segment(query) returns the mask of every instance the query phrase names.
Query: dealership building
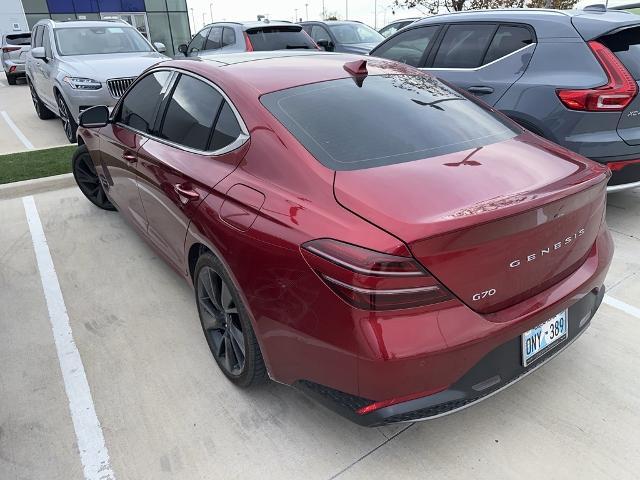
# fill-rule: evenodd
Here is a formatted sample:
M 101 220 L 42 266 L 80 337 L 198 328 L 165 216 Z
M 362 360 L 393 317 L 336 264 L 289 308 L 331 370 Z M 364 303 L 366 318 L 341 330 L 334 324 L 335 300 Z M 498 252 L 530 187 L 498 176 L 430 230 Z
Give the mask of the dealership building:
M 176 54 L 178 45 L 189 42 L 190 30 L 186 0 L 0 0 L 0 33 L 9 33 L 13 31 L 29 31 L 38 20 L 49 18 L 57 21 L 78 20 L 121 19 L 134 26 L 152 42 L 163 42 L 166 46 L 168 55 Z

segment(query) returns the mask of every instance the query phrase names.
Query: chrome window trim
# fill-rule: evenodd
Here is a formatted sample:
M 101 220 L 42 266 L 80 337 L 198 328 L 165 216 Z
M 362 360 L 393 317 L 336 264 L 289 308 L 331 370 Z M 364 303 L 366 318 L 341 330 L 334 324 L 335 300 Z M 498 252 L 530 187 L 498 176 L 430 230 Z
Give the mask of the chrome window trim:
M 144 76 L 139 76 L 134 83 L 128 88 L 132 89 L 142 78 L 155 73 L 165 71 L 174 73 L 167 84 L 173 88 L 173 83 L 177 74 L 181 74 L 189 76 L 205 83 L 212 87 L 220 94 L 230 107 L 241 129 L 241 134 L 230 144 L 220 149 L 211 151 L 205 151 L 188 147 L 150 134 L 131 127 L 120 122 L 113 122 L 117 125 L 128 130 L 136 133 L 148 139 L 152 139 L 159 142 L 179 149 L 187 152 L 205 156 L 217 156 L 225 154 L 237 149 L 243 145 L 250 139 L 250 135 L 245 123 L 239 112 L 231 100 L 222 89 L 213 82 L 199 75 L 192 72 L 174 67 L 162 67 L 148 71 Z M 122 99 L 118 108 L 118 114 L 122 103 L 126 97 L 126 95 L 120 98 Z
M 452 67 L 448 68 L 438 67 L 420 67 L 419 70 L 430 71 L 478 71 L 494 64 L 502 60 L 518 53 L 530 47 L 536 46 L 538 42 L 533 42 L 517 50 L 510 53 L 490 62 L 485 64 L 478 67 Z

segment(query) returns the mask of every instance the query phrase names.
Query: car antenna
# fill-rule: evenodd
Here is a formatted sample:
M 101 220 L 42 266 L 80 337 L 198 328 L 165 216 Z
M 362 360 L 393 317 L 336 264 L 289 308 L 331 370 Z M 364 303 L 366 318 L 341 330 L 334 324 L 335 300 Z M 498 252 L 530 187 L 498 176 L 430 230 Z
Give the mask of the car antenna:
M 367 64 L 367 60 L 355 60 L 357 61 L 346 62 L 343 67 L 353 78 L 358 87 L 362 87 L 364 80 L 368 75 Z

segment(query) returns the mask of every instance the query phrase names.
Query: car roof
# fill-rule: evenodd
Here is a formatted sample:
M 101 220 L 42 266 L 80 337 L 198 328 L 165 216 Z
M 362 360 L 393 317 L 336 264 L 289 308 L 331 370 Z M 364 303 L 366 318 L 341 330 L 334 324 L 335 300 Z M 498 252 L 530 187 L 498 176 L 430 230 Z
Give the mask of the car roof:
M 640 25 L 640 17 L 627 11 L 598 9 L 576 10 L 532 9 L 522 9 L 473 10 L 440 14 L 424 18 L 413 23 L 411 27 L 431 24 L 470 21 L 488 21 L 517 22 L 529 24 L 534 27 L 539 38 L 566 38 L 582 36 L 583 40 L 590 40 L 605 33 L 620 27 L 636 25 Z
M 244 30 L 255 28 L 274 26 L 293 26 L 297 25 L 289 21 L 279 20 L 271 20 L 269 21 L 223 21 L 215 22 L 208 24 L 200 30 L 207 28 L 220 25 L 238 25 Z
M 367 60 L 368 75 L 397 74 L 420 74 L 421 72 L 407 65 L 387 60 L 359 55 L 316 51 L 273 51 L 271 52 L 249 52 L 230 54 L 222 54 L 205 58 L 192 57 L 164 62 L 153 68 L 169 67 L 186 69 L 216 82 L 216 77 L 221 75 L 236 85 L 241 83 L 258 95 L 312 83 L 351 77 L 350 73 L 345 69 L 345 63 L 360 60 Z
M 320 23 L 330 25 L 352 24 L 363 24 L 365 23 L 355 20 L 316 20 L 312 21 L 308 21 L 300 22 L 301 26 L 303 24 L 307 24 Z
M 56 21 L 49 19 L 39 20 L 36 25 L 45 24 L 52 26 L 54 28 L 89 28 L 110 27 L 133 28 L 130 24 L 120 20 L 86 20 L 64 21 Z

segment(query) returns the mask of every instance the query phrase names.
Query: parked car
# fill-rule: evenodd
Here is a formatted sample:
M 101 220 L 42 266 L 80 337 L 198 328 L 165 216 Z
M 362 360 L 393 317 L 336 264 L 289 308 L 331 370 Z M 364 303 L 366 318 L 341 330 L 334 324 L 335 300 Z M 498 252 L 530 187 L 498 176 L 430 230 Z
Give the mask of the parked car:
M 76 142 L 76 130 L 80 112 L 92 106 L 99 105 L 113 106 L 139 74 L 148 67 L 168 58 L 160 52 L 165 52 L 165 46 L 159 42 L 152 45 L 133 27 L 124 22 L 102 21 L 78 21 L 58 22 L 51 20 L 41 20 L 33 28 L 32 48 L 27 56 L 26 75 L 35 109 L 39 118 L 44 119 L 60 116 L 66 136 L 71 143 Z
M 374 47 L 384 39 L 382 35 L 370 27 L 361 22 L 353 21 L 310 21 L 299 23 L 321 49 L 331 52 L 366 54 Z
M 83 111 L 72 169 L 81 191 L 98 207 L 118 210 L 192 286 L 204 334 L 217 364 L 234 385 L 249 386 L 268 377 L 299 388 L 341 414 L 365 426 L 430 418 L 466 407 L 524 377 L 561 351 L 586 330 L 604 295 L 603 282 L 613 254 L 613 244 L 604 219 L 608 169 L 533 134 L 481 103 L 414 68 L 394 62 L 355 55 L 289 52 L 218 56 L 215 61 L 181 60 L 159 64 L 139 77 L 110 114 L 105 106 Z M 563 378 L 563 361 L 558 361 L 540 377 Z
M 206 26 L 193 37 L 189 44 L 182 44 L 177 48 L 183 56 L 190 57 L 224 53 L 234 53 L 250 51 L 263 51 L 297 49 L 318 49 L 318 47 L 303 30 L 301 26 L 281 21 L 254 21 L 252 22 L 217 22 Z
M 0 37 L 1 62 L 9 85 L 15 85 L 18 78 L 25 76 L 25 59 L 27 52 L 30 50 L 31 36 L 30 32 L 15 33 L 5 34 Z
M 611 192 L 640 186 L 640 98 L 637 93 L 640 76 L 640 17 L 626 12 L 584 10 L 580 11 L 514 9 L 467 12 L 430 17 L 419 21 L 390 37 L 372 51 L 371 55 L 400 61 L 433 73 L 457 86 L 474 94 L 533 132 L 565 147 L 608 166 L 614 174 L 608 186 Z
M 414 18 L 400 19 L 392 22 L 388 24 L 379 30 L 377 31 L 385 38 L 390 36 L 395 33 L 399 30 L 411 24 L 420 19 L 418 16 Z

